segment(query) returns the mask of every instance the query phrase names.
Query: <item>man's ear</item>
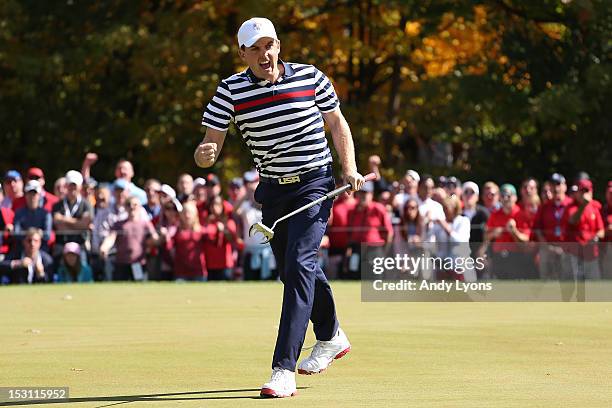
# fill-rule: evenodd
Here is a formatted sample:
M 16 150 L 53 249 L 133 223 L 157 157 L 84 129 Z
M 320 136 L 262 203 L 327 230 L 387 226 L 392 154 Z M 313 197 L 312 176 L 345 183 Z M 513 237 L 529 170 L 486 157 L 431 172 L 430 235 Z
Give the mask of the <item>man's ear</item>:
M 238 54 L 242 61 L 245 61 L 245 48 L 244 46 L 240 46 L 238 50 Z

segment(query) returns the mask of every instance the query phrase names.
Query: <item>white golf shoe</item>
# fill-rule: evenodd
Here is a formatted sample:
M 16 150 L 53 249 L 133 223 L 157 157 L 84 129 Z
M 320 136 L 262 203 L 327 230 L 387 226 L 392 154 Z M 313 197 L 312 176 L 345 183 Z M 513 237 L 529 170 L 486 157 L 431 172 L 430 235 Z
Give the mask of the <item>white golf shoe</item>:
M 318 341 L 314 346 L 310 356 L 302 361 L 298 367 L 298 373 L 308 375 L 320 373 L 327 369 L 333 361 L 346 355 L 350 350 L 351 346 L 348 339 L 342 329 L 339 329 L 335 337 L 328 341 Z
M 270 381 L 264 384 L 261 389 L 260 394 L 261 397 L 272 398 L 281 398 L 293 396 L 297 394 L 295 378 L 295 373 L 291 371 L 277 367 L 273 369 Z

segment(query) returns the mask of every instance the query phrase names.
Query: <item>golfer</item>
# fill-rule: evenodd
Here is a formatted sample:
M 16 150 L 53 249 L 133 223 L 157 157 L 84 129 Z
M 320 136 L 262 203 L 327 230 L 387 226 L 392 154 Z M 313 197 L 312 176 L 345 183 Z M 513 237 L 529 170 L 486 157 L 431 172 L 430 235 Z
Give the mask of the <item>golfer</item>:
M 262 222 L 271 226 L 275 220 L 295 209 L 321 197 L 335 187 L 331 169 L 332 158 L 325 135 L 324 121 L 328 124 L 342 167 L 344 179 L 356 190 L 362 187 L 365 178 L 357 172 L 353 142 L 349 127 L 339 108 L 339 102 L 333 87 L 327 77 L 312 65 L 285 62 L 279 59 L 280 43 L 271 20 L 263 18 L 251 18 L 243 23 L 238 32 L 238 54 L 249 68 L 221 81 L 212 100 L 204 111 L 202 125 L 207 127 L 204 139 L 196 148 L 194 158 L 198 166 L 207 168 L 213 165 L 219 157 L 230 122 L 234 121 L 251 152 L 260 176 L 260 183 L 255 193 L 255 200 L 262 205 Z M 287 397 L 296 394 L 295 369 L 304 340 L 309 320 L 313 322 L 317 342 L 310 355 L 297 366 L 299 374 L 314 374 L 325 370 L 333 360 L 342 357 L 350 350 L 350 342 L 339 327 L 331 288 L 317 261 L 318 249 L 325 230 L 332 204 L 330 199 L 298 214 L 277 226 L 271 245 L 284 285 L 283 302 L 277 340 L 273 358 L 271 379 L 260 389 L 263 397 Z

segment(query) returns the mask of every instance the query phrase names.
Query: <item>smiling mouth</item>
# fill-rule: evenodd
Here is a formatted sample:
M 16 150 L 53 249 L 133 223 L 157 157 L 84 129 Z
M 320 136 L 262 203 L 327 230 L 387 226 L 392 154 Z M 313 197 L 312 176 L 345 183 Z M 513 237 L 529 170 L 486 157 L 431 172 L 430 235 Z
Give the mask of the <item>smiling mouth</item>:
M 269 62 L 264 62 L 259 64 L 261 68 L 265 70 L 269 70 L 271 67 L 271 63 Z

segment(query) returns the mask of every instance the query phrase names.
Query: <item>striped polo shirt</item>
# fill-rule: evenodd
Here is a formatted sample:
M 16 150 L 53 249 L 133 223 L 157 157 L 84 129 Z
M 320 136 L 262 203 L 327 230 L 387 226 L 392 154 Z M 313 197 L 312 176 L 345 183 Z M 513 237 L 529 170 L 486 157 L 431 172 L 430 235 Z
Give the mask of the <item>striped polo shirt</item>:
M 235 122 L 252 154 L 257 169 L 262 176 L 277 178 L 301 174 L 330 163 L 332 159 L 325 135 L 322 113 L 332 112 L 340 105 L 332 84 L 324 74 L 312 65 L 281 62 L 284 66 L 286 72 L 274 83 L 258 78 L 248 69 L 221 81 L 213 98 L 204 111 L 202 125 L 226 132 L 231 121 Z

